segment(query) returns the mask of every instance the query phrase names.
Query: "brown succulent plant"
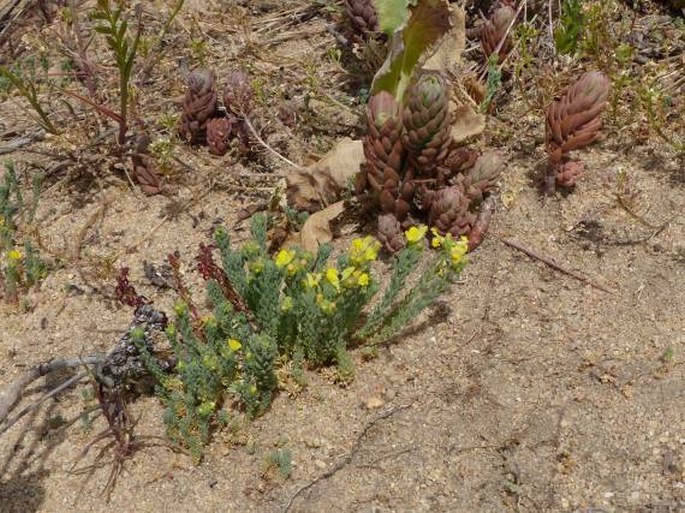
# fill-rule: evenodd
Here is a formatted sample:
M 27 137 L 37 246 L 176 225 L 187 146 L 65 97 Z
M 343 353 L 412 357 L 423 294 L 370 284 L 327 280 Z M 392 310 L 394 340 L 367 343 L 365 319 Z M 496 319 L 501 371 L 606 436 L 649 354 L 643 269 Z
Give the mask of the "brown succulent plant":
M 230 112 L 238 116 L 242 116 L 250 112 L 253 98 L 253 90 L 248 75 L 241 71 L 235 70 L 230 72 L 226 78 L 226 83 L 223 94 L 223 99 L 224 107 Z
M 404 151 L 401 138 L 401 127 L 400 108 L 393 95 L 384 90 L 370 98 L 367 110 L 368 133 L 364 139 L 363 146 L 366 161 L 357 179 L 356 186 L 358 193 L 368 188 L 384 213 L 393 213 L 401 222 L 409 211 L 413 193 L 413 187 L 410 178 L 404 170 Z
M 556 186 L 564 188 L 571 188 L 575 186 L 577 182 L 583 175 L 584 163 L 577 161 L 568 161 L 559 165 L 556 171 L 555 180 L 556 182 Z
M 585 73 L 574 83 L 570 86 L 562 97 L 551 104 L 548 109 L 546 123 L 546 147 L 548 154 L 548 173 L 546 186 L 548 194 L 553 192 L 557 182 L 557 178 L 564 155 L 571 151 L 585 146 L 595 141 L 599 136 L 602 125 L 601 114 L 606 104 L 610 86 L 609 81 L 603 73 L 597 71 Z
M 479 156 L 478 150 L 465 146 L 457 146 L 453 144 L 447 156 L 438 169 L 436 180 L 436 186 L 440 187 L 448 184 L 453 177 L 461 175 L 473 167 Z
M 368 39 L 371 33 L 378 31 L 378 18 L 376 10 L 372 0 L 344 0 L 344 5 L 352 27 L 355 31 L 357 36 L 363 40 Z
M 465 173 L 459 176 L 457 180 L 467 198 L 472 202 L 481 202 L 486 194 L 495 188 L 498 179 L 504 167 L 504 163 L 501 157 L 495 152 L 490 151 L 484 153 L 477 159 L 472 167 Z
M 451 127 L 449 111 L 449 95 L 445 78 L 438 72 L 424 72 L 411 84 L 406 93 L 405 104 L 402 113 L 403 128 L 402 141 L 404 147 L 407 151 L 410 163 L 417 175 L 426 176 L 432 176 L 435 169 L 442 163 L 449 152 L 451 143 Z
M 133 167 L 133 176 L 143 192 L 148 195 L 153 195 L 169 191 L 169 187 L 163 184 L 163 180 L 159 173 L 155 160 L 149 153 L 148 148 L 150 141 L 149 135 L 142 133 L 135 138 L 135 147 L 131 156 Z
M 209 152 L 214 155 L 221 156 L 225 155 L 228 151 L 234 138 L 238 135 L 240 121 L 230 114 L 227 118 L 214 118 L 209 121 L 207 125 L 207 143 L 209 148 Z
M 401 224 L 393 213 L 389 213 L 379 215 L 378 220 L 376 236 L 386 250 L 387 251 L 392 254 L 404 248 L 407 243 L 402 230 Z
M 474 248 L 482 241 L 494 208 L 494 200 L 487 195 L 495 186 L 503 167 L 503 160 L 493 152 L 480 154 L 474 149 L 458 145 L 452 139 L 448 87 L 442 74 L 430 71 L 420 73 L 405 92 L 403 106 L 388 91 L 381 91 L 371 97 L 367 106 L 368 132 L 363 141 L 365 160 L 357 177 L 356 192 L 367 212 L 373 210 L 378 214 L 376 229 L 377 236 L 387 251 L 393 253 L 403 248 L 406 242 L 403 232 L 410 224 L 423 217 L 442 234 L 450 234 L 455 237 L 466 235 L 474 239 L 469 248 Z
M 496 52 L 500 63 L 504 61 L 512 48 L 511 39 L 507 33 L 512 22 L 516 16 L 516 12 L 509 4 L 505 3 L 496 8 L 480 30 L 480 40 L 483 53 L 487 59 Z M 501 42 L 501 48 L 497 49 Z
M 475 220 L 475 216 L 469 211 L 470 201 L 460 186 L 456 185 L 440 189 L 433 194 L 430 201 L 429 224 L 434 227 L 442 234 L 450 234 L 455 237 L 468 234 Z
M 189 74 L 187 81 L 188 88 L 185 95 L 182 106 L 182 115 L 179 128 L 179 134 L 183 140 L 193 143 L 203 143 L 206 138 L 206 129 L 208 121 L 215 115 L 217 106 L 217 94 L 215 88 L 215 76 L 210 70 L 200 69 Z

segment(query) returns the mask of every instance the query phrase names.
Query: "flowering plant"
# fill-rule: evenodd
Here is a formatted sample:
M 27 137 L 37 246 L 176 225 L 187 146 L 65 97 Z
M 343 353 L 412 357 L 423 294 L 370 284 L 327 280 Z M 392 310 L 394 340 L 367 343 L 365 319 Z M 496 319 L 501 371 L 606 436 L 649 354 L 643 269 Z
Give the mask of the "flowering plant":
M 211 246 L 201 245 L 197 268 L 206 280 L 207 292 L 213 307 L 212 314 L 201 316 L 187 295 L 175 307 L 176 321 L 166 330 L 175 356 L 174 375 L 166 375 L 155 365 L 155 359 L 140 345 L 152 374 L 157 377 L 161 394 L 167 405 L 167 424 L 172 435 L 189 445 L 198 457 L 212 427 L 229 413 L 221 407 L 230 396 L 251 416 L 261 415 L 269 405 L 278 386 L 277 368 L 288 362 L 294 378 L 301 376 L 304 365 L 315 367 L 336 364 L 339 381 L 346 382 L 353 378 L 354 369 L 348 349 L 370 343 L 380 343 L 399 334 L 454 281 L 466 263 L 467 242 L 433 233 L 432 245 L 438 249 L 430 258 L 424 258 L 428 228 L 422 225 L 406 230 L 406 246 L 390 260 L 390 280 L 372 309 L 368 307 L 382 288 L 375 272 L 381 243 L 371 236 L 354 239 L 348 249 L 331 262 L 332 247 L 323 244 L 315 255 L 297 248 L 285 248 L 270 257 L 266 243 L 267 222 L 265 217 L 256 216 L 253 220 L 252 239 L 239 248 L 233 248 L 224 229 L 214 234 L 222 265 L 215 263 Z M 411 287 L 407 286 L 409 280 L 416 281 Z
M 0 297 L 15 303 L 19 297 L 19 292 L 30 287 L 44 278 L 47 273 L 47 268 L 28 236 L 36 211 L 40 189 L 40 175 L 34 183 L 34 194 L 31 202 L 26 202 L 20 190 L 16 174 L 13 165 L 8 162 L 5 166 L 4 174 L 0 174 Z

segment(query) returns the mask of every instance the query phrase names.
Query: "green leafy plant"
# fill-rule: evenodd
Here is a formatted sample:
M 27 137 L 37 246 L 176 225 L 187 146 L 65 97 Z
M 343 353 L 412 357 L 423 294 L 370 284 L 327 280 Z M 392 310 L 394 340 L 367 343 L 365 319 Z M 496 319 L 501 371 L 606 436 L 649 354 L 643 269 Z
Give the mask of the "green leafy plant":
M 4 66 L 0 65 L 0 77 L 13 87 L 28 101 L 31 107 L 38 116 L 37 123 L 46 131 L 53 134 L 59 134 L 59 131 L 50 118 L 48 114 L 43 107 L 38 97 L 38 90 L 34 81 L 26 78 L 17 70 L 12 70 Z
M 372 89 L 373 95 L 383 90 L 390 93 L 400 102 L 414 75 L 415 69 L 427 52 L 436 47 L 451 27 L 448 3 L 441 0 L 422 0 L 418 2 L 411 2 L 407 0 L 378 0 L 376 4 L 380 29 L 392 37 L 387 59 L 374 78 Z
M 480 112 L 488 112 L 498 91 L 500 90 L 502 83 L 502 74 L 501 69 L 498 63 L 499 61 L 497 54 L 493 54 L 488 60 L 486 91 L 485 97 L 480 106 Z
M 42 178 L 39 174 L 34 180 L 33 195 L 32 200 L 27 204 L 24 199 L 13 164 L 8 162 L 5 166 L 5 170 L 2 182 L 0 186 L 0 293 L 13 302 L 17 302 L 20 289 L 31 287 L 47 275 L 47 267 L 32 243 L 28 235 L 37 208 Z
M 578 49 L 583 32 L 585 18 L 583 13 L 581 0 L 565 0 L 562 6 L 562 11 L 560 17 L 559 24 L 554 32 L 554 37 L 556 49 L 560 54 L 575 54 Z
M 138 49 L 142 28 L 142 5 L 138 4 L 136 9 L 137 27 L 133 36 L 129 34 L 128 22 L 123 16 L 123 10 L 124 2 L 116 2 L 116 6 L 112 8 L 109 0 L 98 0 L 96 9 L 93 15 L 93 19 L 101 21 L 101 24 L 95 27 L 95 31 L 105 36 L 106 42 L 114 55 L 119 75 L 119 110 L 117 120 L 119 124 L 118 143 L 124 145 L 128 128 L 128 120 L 130 93 L 130 84 L 134 63 Z
M 171 374 L 165 373 L 144 345 L 138 345 L 145 363 L 158 382 L 158 391 L 167 408 L 165 418 L 170 437 L 190 448 L 191 454 L 199 461 L 212 429 L 228 422 L 231 401 L 251 418 L 263 414 L 269 406 L 278 388 L 277 369 L 288 364 L 294 377 L 305 367 L 337 366 L 339 380 L 345 383 L 354 377 L 354 369 L 349 349 L 357 346 L 380 343 L 398 335 L 456 279 L 466 262 L 467 242 L 434 234 L 433 245 L 440 250 L 422 267 L 427 227 L 413 227 L 406 232 L 407 245 L 391 262 L 391 280 L 374 309 L 367 308 L 381 288 L 372 268 L 378 256 L 380 243 L 371 237 L 355 239 L 348 250 L 330 263 L 331 246 L 321 246 L 316 255 L 297 249 L 284 249 L 272 257 L 267 254 L 267 221 L 265 216 L 254 216 L 252 228 L 252 239 L 236 249 L 223 229 L 216 232 L 215 241 L 222 265 L 215 263 L 212 248 L 202 244 L 197 259 L 199 271 L 206 281 L 206 293 L 212 305 L 212 312 L 203 316 L 190 299 L 186 287 L 178 287 L 182 298 L 175 307 L 176 321 L 166 329 L 176 366 Z M 417 282 L 410 289 L 409 280 Z
M 265 455 L 262 466 L 262 477 L 273 479 L 275 477 L 283 481 L 289 479 L 292 473 L 292 450 L 285 448 L 270 451 Z M 276 476 L 274 476 L 274 471 L 276 471 Z

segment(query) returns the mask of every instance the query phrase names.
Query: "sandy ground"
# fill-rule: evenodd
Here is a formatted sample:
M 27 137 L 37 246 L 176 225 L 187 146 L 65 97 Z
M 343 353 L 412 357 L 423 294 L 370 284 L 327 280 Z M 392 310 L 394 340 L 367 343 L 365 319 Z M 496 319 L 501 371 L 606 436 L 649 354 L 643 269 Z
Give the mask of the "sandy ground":
M 539 165 L 542 147 L 503 148 L 508 164 L 500 189 L 498 210 L 486 242 L 474 253 L 461 281 L 443 301 L 447 316 L 380 350 L 378 357 L 367 362 L 355 351 L 356 379 L 345 389 L 332 384 L 325 373 L 308 373 L 309 386 L 293 397 L 281 392 L 268 412 L 249 427 L 216 434 L 201 465 L 161 445 L 144 449 L 127 462 L 108 503 L 101 495 L 110 470 L 106 464 L 89 475 L 75 474 L 73 467 L 84 447 L 104 425 L 98 418 L 90 430 L 77 418 L 87 404 L 79 387 L 60 395 L 0 437 L 0 511 L 5 512 L 261 512 L 470 512 L 537 511 L 666 513 L 685 511 L 685 166 L 663 145 L 628 146 L 607 140 L 582 153 L 588 172 L 574 193 L 542 200 L 531 180 Z M 244 224 L 235 224 L 238 209 L 268 195 L 272 183 L 222 159 L 211 159 L 203 148 L 189 164 L 200 169 L 197 176 L 186 176 L 172 198 L 189 205 L 176 219 L 159 222 L 171 199 L 159 196 L 143 199 L 122 180 L 104 180 L 102 191 L 93 186 L 83 192 L 72 178 L 54 181 L 44 194 L 38 209 L 42 242 L 56 254 L 67 255 L 85 227 L 86 242 L 78 260 L 63 258 L 37 290 L 25 294 L 24 308 L 0 304 L 0 385 L 8 383 L 29 366 L 55 357 L 91 354 L 109 350 L 130 320 L 130 310 L 112 300 L 113 281 L 106 275 L 108 258 L 130 267 L 133 283 L 163 309 L 173 304 L 173 293 L 154 288 L 144 276 L 142 261 L 161 263 L 167 253 L 177 250 L 189 260 L 217 221 L 229 227 L 238 240 L 246 234 Z M 132 404 L 140 435 L 163 436 L 162 406 L 149 396 Z M 510 237 L 586 276 L 597 288 L 563 274 L 502 243 Z M 279 448 L 292 450 L 294 471 L 286 481 L 264 471 L 266 455 Z M 620 206 L 615 196 L 626 179 L 635 195 L 630 212 Z M 81 469 L 94 461 L 90 454 L 76 465 Z M 21 152 L 16 159 L 36 158 Z M 76 421 L 65 427 L 58 420 Z

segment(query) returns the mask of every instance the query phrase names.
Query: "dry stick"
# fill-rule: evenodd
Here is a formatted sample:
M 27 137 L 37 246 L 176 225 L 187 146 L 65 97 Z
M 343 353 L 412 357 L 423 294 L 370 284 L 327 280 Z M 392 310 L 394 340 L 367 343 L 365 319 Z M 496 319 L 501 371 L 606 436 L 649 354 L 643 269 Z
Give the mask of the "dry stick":
M 552 6 L 552 0 L 548 0 L 548 23 L 549 37 L 551 42 L 554 43 L 554 23 L 553 19 Z M 556 56 L 556 46 L 557 45 L 553 44 L 553 46 Z
M 330 469 L 301 487 L 289 498 L 283 509 L 283 513 L 287 513 L 292 506 L 294 501 L 300 494 L 314 486 L 316 484 L 331 477 L 351 462 L 351 461 L 360 448 L 363 440 L 370 429 L 381 420 L 387 419 L 399 411 L 409 408 L 412 404 L 406 404 L 391 408 L 386 411 L 379 414 L 366 424 L 364 428 L 358 436 L 352 449 L 344 456 Z
M 103 355 L 78 358 L 65 358 L 37 365 L 28 371 L 0 392 L 0 422 L 4 421 L 27 387 L 37 379 L 50 373 L 85 365 L 100 363 L 106 359 Z M 38 407 L 41 403 L 68 388 L 84 377 L 86 373 L 81 373 L 66 381 L 46 394 L 35 403 L 27 407 L 6 423 L 0 430 L 0 436 L 4 433 L 21 418 L 31 411 Z
M 263 140 L 257 132 L 253 125 L 246 114 L 242 113 L 242 118 L 252 135 L 256 138 L 258 142 L 268 150 L 275 156 L 284 162 L 301 171 L 304 169 L 297 164 L 291 161 L 274 149 Z
M 502 243 L 510 247 L 520 251 L 532 258 L 542 262 L 554 269 L 562 273 L 572 277 L 597 289 L 609 293 L 615 292 L 599 284 L 577 272 L 563 266 L 554 259 L 545 255 L 543 255 L 522 243 L 510 238 L 503 238 L 498 236 Z
M 21 3 L 21 0 L 15 0 L 9 7 L 0 20 L 0 23 L 5 24 L 5 25 L 0 33 L 0 42 L 2 42 L 3 37 L 9 29 L 13 22 L 17 20 L 25 10 L 26 6 L 22 7 L 12 18 L 12 13 L 17 6 Z
M 22 147 L 44 139 L 45 135 L 45 130 L 40 130 L 21 137 L 12 140 L 6 145 L 0 146 L 0 155 L 7 154 L 13 152 Z

